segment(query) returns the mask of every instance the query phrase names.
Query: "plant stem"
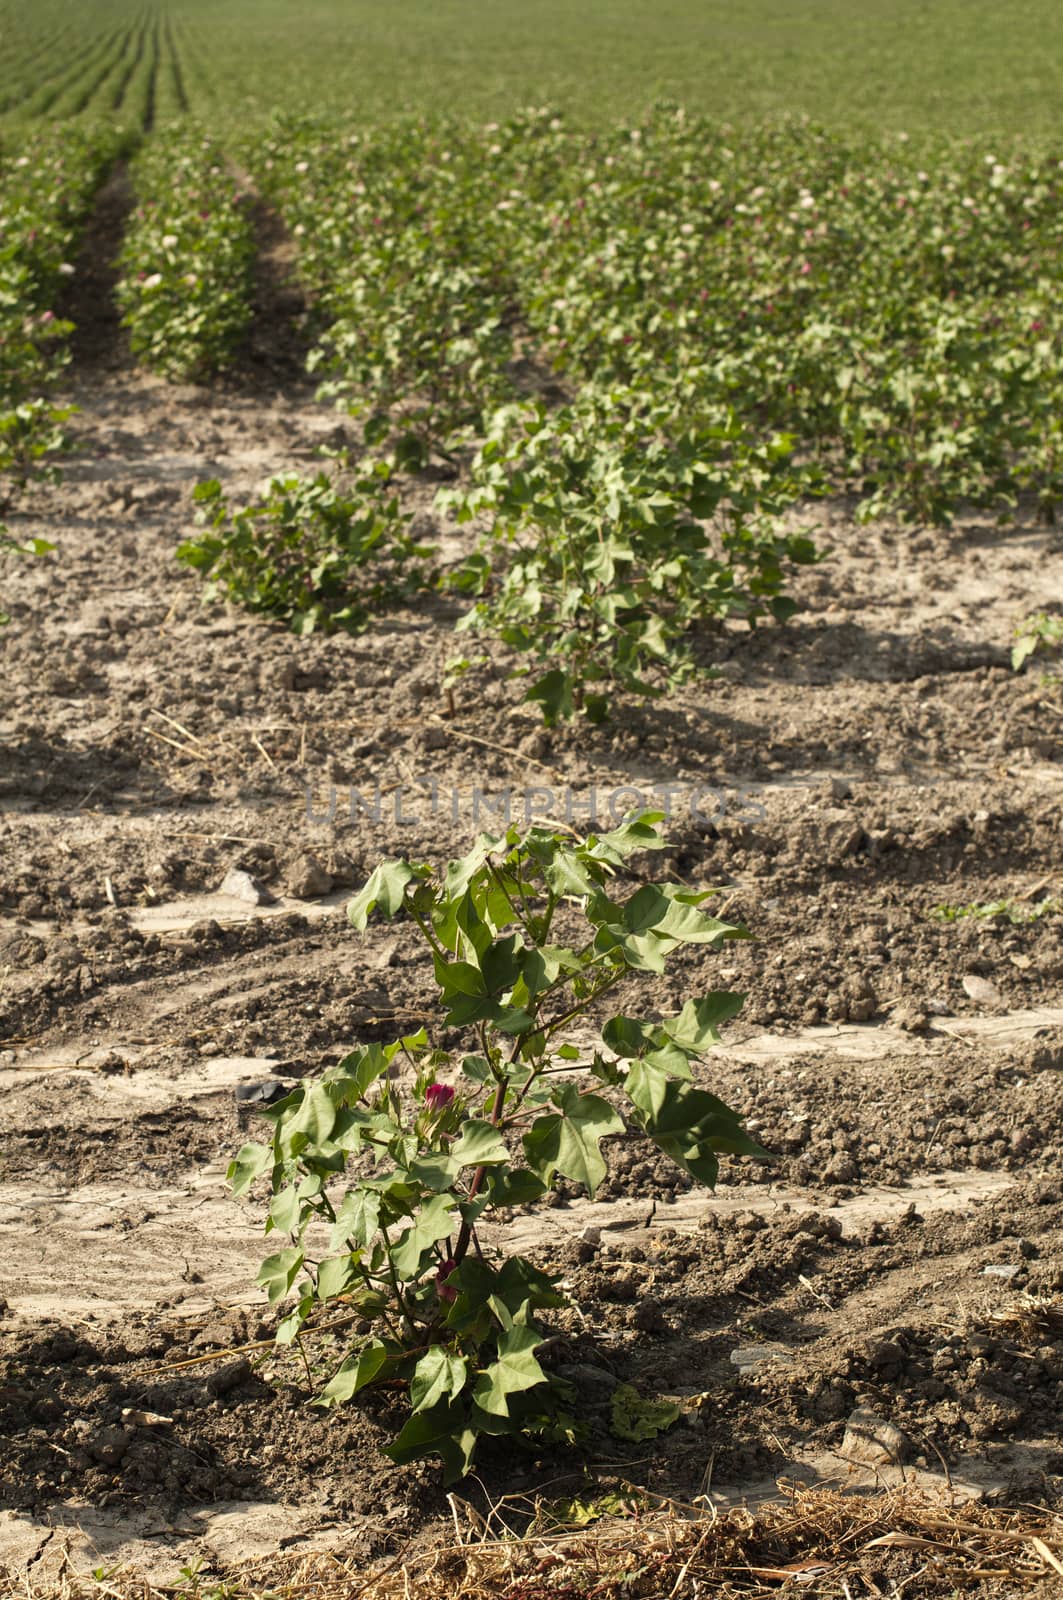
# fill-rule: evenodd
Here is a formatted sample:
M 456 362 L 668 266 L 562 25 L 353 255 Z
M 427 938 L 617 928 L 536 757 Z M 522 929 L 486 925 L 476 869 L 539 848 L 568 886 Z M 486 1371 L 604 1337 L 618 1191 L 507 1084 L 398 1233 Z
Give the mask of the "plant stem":
M 460 1264 L 468 1250 L 473 1233 L 473 1224 L 466 1220 L 461 1223 L 453 1258 L 456 1266 Z M 491 1116 L 491 1124 L 496 1128 L 501 1120 L 508 1080 L 503 1080 L 498 1084 Z M 467 1196 L 468 1200 L 475 1199 L 482 1185 L 488 1169 L 484 1166 L 479 1166 L 474 1170 Z

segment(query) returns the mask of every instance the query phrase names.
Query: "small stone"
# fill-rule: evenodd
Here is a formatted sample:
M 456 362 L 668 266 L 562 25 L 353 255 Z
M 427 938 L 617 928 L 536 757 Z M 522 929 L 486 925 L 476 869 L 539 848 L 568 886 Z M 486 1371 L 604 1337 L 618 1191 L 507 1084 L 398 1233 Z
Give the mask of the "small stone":
M 588 1363 L 571 1363 L 562 1365 L 557 1368 L 558 1376 L 571 1382 L 578 1387 L 607 1394 L 612 1392 L 618 1385 L 618 1379 L 612 1374 Z
M 965 974 L 962 979 L 962 987 L 969 998 L 980 1004 L 993 1005 L 998 1005 L 1002 1003 L 1002 997 L 997 987 L 990 981 L 976 974 Z
M 289 866 L 285 879 L 286 894 L 296 899 L 309 900 L 316 899 L 328 894 L 333 888 L 333 877 L 312 853 L 306 851 Z
M 902 1431 L 883 1417 L 867 1409 L 857 1408 L 849 1416 L 840 1452 L 843 1457 L 870 1465 L 902 1464 L 910 1449 L 910 1441 Z
M 651 1297 L 642 1300 L 632 1315 L 632 1324 L 637 1330 L 653 1334 L 663 1334 L 669 1332 L 669 1325 L 658 1302 Z
M 831 800 L 840 801 L 851 798 L 852 788 L 848 780 L 841 778 L 835 777 L 830 780 L 829 792 Z
M 193 1348 L 218 1348 L 227 1349 L 232 1347 L 237 1340 L 232 1327 L 219 1321 L 207 1325 L 197 1334 L 193 1341 Z
M 904 1364 L 906 1359 L 904 1351 L 895 1341 L 883 1340 L 876 1344 L 870 1352 L 869 1363 L 872 1368 L 879 1372 L 898 1371 Z
M 170 1416 L 137 1408 L 127 1408 L 122 1410 L 122 1420 L 130 1426 L 153 1427 L 165 1427 L 172 1426 L 174 1419 Z
M 421 749 L 425 751 L 437 751 L 446 747 L 448 743 L 448 737 L 445 729 L 436 725 L 430 724 L 422 730 L 419 741 Z
M 219 893 L 235 898 L 254 906 L 273 904 L 273 897 L 249 872 L 233 869 L 227 873 L 220 886 Z
M 916 1002 L 906 1001 L 893 1011 L 891 1020 L 895 1026 L 909 1033 L 923 1033 L 928 1030 L 930 1023 L 929 1013 L 924 1006 Z
M 385 970 L 396 965 L 399 947 L 397 939 L 381 943 L 366 959 L 365 964 L 370 970 Z
M 859 1176 L 858 1168 L 851 1155 L 846 1152 L 836 1152 L 823 1170 L 823 1176 L 826 1181 L 832 1183 L 845 1183 L 853 1181 Z
M 747 1345 L 734 1348 L 730 1353 L 729 1360 L 731 1364 L 743 1372 L 755 1366 L 770 1363 L 786 1362 L 791 1359 L 792 1351 L 779 1343 L 767 1343 Z
M 89 1063 L 93 1069 L 105 1075 L 112 1075 L 127 1072 L 127 1061 L 117 1052 L 112 1050 L 106 1052 Z
M 540 760 L 549 755 L 551 747 L 549 736 L 545 730 L 539 729 L 529 733 L 522 738 L 518 747 L 522 753 L 535 760 Z
M 1016 1276 L 1023 1270 L 1021 1264 L 1015 1263 L 1001 1263 L 999 1264 L 990 1264 L 983 1269 L 983 1275 L 1001 1278 L 1009 1281 Z
M 262 1105 L 273 1105 L 290 1094 L 292 1086 L 276 1078 L 267 1078 L 237 1085 L 235 1089 L 235 1098 L 238 1104 L 247 1106 Z
M 127 1429 L 115 1426 L 105 1426 L 87 1434 L 81 1442 L 84 1448 L 93 1459 L 103 1465 L 114 1466 L 119 1464 L 127 1452 L 133 1436 Z
M 244 1382 L 251 1374 L 251 1363 L 245 1358 L 240 1358 L 221 1367 L 208 1378 L 207 1387 L 211 1394 L 216 1397 L 224 1395 Z

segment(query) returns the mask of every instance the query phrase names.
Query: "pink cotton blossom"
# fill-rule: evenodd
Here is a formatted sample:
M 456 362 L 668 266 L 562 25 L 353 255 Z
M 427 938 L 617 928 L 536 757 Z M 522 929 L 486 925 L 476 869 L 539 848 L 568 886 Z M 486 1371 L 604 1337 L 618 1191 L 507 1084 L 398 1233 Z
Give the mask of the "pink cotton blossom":
M 435 1276 L 435 1281 L 439 1298 L 446 1302 L 454 1302 L 457 1297 L 457 1291 L 452 1287 L 448 1286 L 446 1280 L 455 1269 L 457 1264 L 452 1258 L 448 1258 L 439 1268 Z
M 453 1087 L 434 1082 L 425 1090 L 425 1100 L 429 1110 L 433 1112 L 440 1112 L 450 1105 L 456 1095 Z

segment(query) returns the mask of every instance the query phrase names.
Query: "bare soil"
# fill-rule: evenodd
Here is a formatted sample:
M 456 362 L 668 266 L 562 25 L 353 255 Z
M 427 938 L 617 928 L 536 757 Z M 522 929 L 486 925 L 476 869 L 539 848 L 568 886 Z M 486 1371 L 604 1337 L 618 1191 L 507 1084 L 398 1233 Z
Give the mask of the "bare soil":
M 0 1559 L 32 1564 L 63 1528 L 86 1563 L 130 1557 L 159 1576 L 199 1559 L 208 1573 L 242 1556 L 339 1542 L 362 1558 L 393 1552 L 449 1510 L 433 1465 L 395 1471 L 378 1453 L 394 1421 L 385 1397 L 328 1417 L 307 1408 L 312 1373 L 268 1348 L 272 1323 L 254 1286 L 264 1209 L 228 1197 L 223 1172 L 252 1120 L 233 1095 L 238 1083 L 316 1072 L 357 1043 L 434 1019 L 431 982 L 407 926 L 351 932 L 342 905 L 383 854 L 452 855 L 497 820 L 473 791 L 588 827 L 592 793 L 601 814 L 670 784 L 669 854 L 653 870 L 720 887 L 723 914 L 750 927 L 756 940 L 678 962 L 666 981 L 630 986 L 621 1004 L 664 1013 L 712 987 L 746 992 L 745 1012 L 704 1068 L 705 1082 L 740 1108 L 774 1162 L 729 1161 L 715 1196 L 697 1189 L 634 1136 L 614 1143 L 611 1179 L 593 1206 L 571 1184 L 510 1222 L 507 1239 L 563 1271 L 574 1304 L 555 1318 L 549 1360 L 569 1378 L 591 1431 L 589 1453 L 485 1451 L 469 1503 L 621 1483 L 725 1506 L 775 1496 L 790 1481 L 861 1488 L 906 1480 L 969 1496 L 1059 1504 L 1063 1332 L 1055 1305 L 1063 1290 L 1063 919 L 935 921 L 935 906 L 1060 895 L 1063 692 L 1007 661 L 1014 623 L 1063 591 L 1063 541 L 1029 519 L 1006 531 L 972 517 L 949 531 L 857 527 L 840 504 L 817 512 L 829 557 L 796 585 L 805 609 L 787 629 L 726 629 L 703 642 L 722 674 L 659 707 L 626 707 L 606 726 L 543 732 L 498 658 L 449 705 L 439 687 L 454 611 L 434 599 L 386 616 L 361 637 L 296 639 L 279 627 L 202 601 L 198 579 L 175 562 L 197 480 L 217 475 L 236 499 L 279 470 L 315 471 L 321 446 L 356 445 L 356 433 L 298 377 L 299 303 L 283 283 L 284 244 L 264 215 L 261 314 L 242 372 L 209 391 L 163 384 L 131 369 L 115 329 L 83 332 L 69 380 L 78 448 L 59 486 L 40 487 L 11 528 L 53 539 L 58 556 L 7 568 L 0 737 Z M 612 1390 L 622 1381 L 681 1402 L 683 1421 L 648 1445 L 626 1445 L 609 1431 Z M 898 1429 L 881 1460 L 854 1459 L 844 1434 L 857 1407 Z M 98 297 L 123 196 L 116 189 L 86 248 L 82 278 Z M 435 484 L 426 476 L 405 485 L 421 530 L 452 555 L 461 540 L 431 509 Z M 273 900 L 255 907 L 220 887 L 230 870 L 249 871 Z M 331 882 L 308 878 L 308 851 Z

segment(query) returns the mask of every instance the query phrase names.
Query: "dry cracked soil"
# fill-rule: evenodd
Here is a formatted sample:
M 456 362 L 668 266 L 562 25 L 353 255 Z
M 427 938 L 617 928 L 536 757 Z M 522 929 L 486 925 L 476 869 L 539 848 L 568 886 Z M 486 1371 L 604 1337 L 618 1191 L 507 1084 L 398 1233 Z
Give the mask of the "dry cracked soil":
M 307 1408 L 312 1373 L 269 1348 L 273 1322 L 255 1286 L 264 1206 L 227 1195 L 224 1169 L 254 1118 L 234 1097 L 238 1085 L 317 1072 L 352 1046 L 437 1017 L 429 973 L 406 924 L 351 931 L 342 906 L 383 854 L 461 852 L 508 787 L 515 807 L 574 823 L 666 795 L 671 812 L 663 873 L 722 889 L 718 905 L 756 937 L 710 956 L 695 950 L 623 1002 L 663 1014 L 711 987 L 744 991 L 745 1011 L 703 1066 L 704 1081 L 745 1114 L 772 1161 L 729 1160 L 715 1195 L 699 1189 L 633 1135 L 613 1142 L 610 1179 L 593 1204 L 571 1183 L 510 1219 L 505 1238 L 563 1273 L 572 1304 L 552 1322 L 549 1361 L 571 1381 L 589 1432 L 583 1453 L 485 1452 L 468 1503 L 607 1485 L 725 1505 L 772 1496 L 793 1480 L 860 1488 L 906 1480 L 972 1495 L 1057 1505 L 1063 1478 L 1063 916 L 1030 914 L 1060 895 L 1063 690 L 1037 670 L 1010 671 L 1011 629 L 1063 590 L 1063 541 L 1050 526 L 961 518 L 950 531 L 855 526 L 843 504 L 816 509 L 826 559 L 797 580 L 803 611 L 786 629 L 722 629 L 704 640 L 720 676 L 600 727 L 542 731 L 498 657 L 449 704 L 439 688 L 454 612 L 436 599 L 379 617 L 363 635 L 305 639 L 201 597 L 198 578 L 175 562 L 197 480 L 217 475 L 237 500 L 279 470 L 316 470 L 320 449 L 358 440 L 300 375 L 297 334 L 270 343 L 283 315 L 283 240 L 269 246 L 257 339 L 238 374 L 211 389 L 171 386 L 135 371 L 107 312 L 107 206 L 79 264 L 81 330 L 67 382 L 77 448 L 57 485 L 39 487 L 9 525 L 53 540 L 56 557 L 7 566 L 0 738 L 0 1559 L 32 1564 L 62 1531 L 86 1563 L 130 1558 L 158 1577 L 198 1560 L 206 1573 L 248 1554 L 327 1543 L 368 1557 L 393 1552 L 449 1511 L 434 1465 L 394 1470 L 378 1452 L 395 1420 L 388 1396 L 328 1416 Z M 612 1394 L 623 1383 L 678 1401 L 682 1419 L 650 1444 L 626 1444 L 610 1431 Z M 432 481 L 406 483 L 420 531 L 452 554 L 465 536 L 434 513 Z M 1004 901 L 1018 916 L 937 920 L 935 907 Z M 235 871 L 260 885 L 260 905 L 232 893 Z

